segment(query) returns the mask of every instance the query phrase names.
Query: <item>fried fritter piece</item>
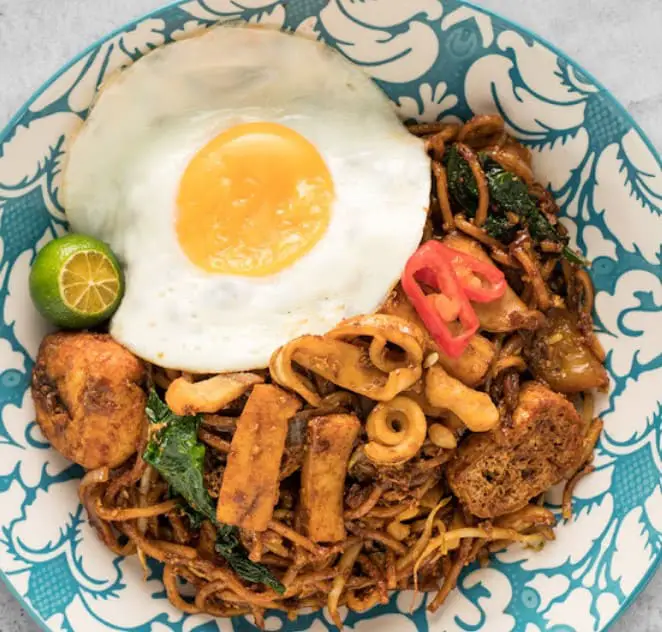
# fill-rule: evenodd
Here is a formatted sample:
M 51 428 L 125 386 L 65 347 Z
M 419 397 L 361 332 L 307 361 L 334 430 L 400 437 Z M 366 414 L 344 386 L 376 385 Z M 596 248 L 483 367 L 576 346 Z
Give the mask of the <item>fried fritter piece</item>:
M 309 421 L 307 435 L 307 449 L 302 469 L 300 517 L 306 534 L 315 542 L 338 542 L 343 540 L 346 535 L 343 517 L 343 495 L 348 464 L 353 446 L 362 425 L 356 416 L 347 414 L 333 414 L 324 416 L 315 417 Z
M 239 419 L 233 438 L 217 506 L 217 517 L 219 522 L 259 532 L 266 531 L 278 498 L 280 466 L 285 447 L 289 421 L 301 407 L 301 402 L 297 397 L 272 384 L 258 384 L 254 388 Z
M 32 393 L 36 410 L 36 419 L 45 435 L 54 447 L 67 458 L 90 470 L 104 466 L 117 467 L 135 453 L 146 424 L 145 411 L 146 395 L 143 389 L 146 373 L 144 363 L 113 340 L 109 335 L 83 332 L 62 332 L 46 336 L 42 342 L 33 372 Z
M 454 493 L 472 514 L 481 518 L 492 518 L 513 512 L 525 507 L 530 500 L 570 475 L 582 464 L 584 425 L 573 405 L 564 397 L 535 382 L 529 382 L 521 388 L 518 405 L 512 416 L 512 424 L 484 434 L 473 434 L 462 442 L 456 457 L 448 466 L 447 474 L 449 485 Z

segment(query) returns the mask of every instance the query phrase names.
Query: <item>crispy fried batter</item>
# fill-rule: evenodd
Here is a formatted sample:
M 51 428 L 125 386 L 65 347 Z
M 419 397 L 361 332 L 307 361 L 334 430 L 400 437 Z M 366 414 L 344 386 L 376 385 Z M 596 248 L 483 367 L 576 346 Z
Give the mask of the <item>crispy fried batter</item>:
M 265 531 L 272 517 L 274 507 L 278 499 L 280 465 L 285 446 L 289 421 L 302 406 L 298 398 L 274 385 L 262 384 L 255 386 L 239 419 L 232 442 L 217 507 L 217 517 L 220 522 L 259 532 Z
M 343 519 L 343 511 L 342 502 L 347 465 L 354 442 L 360 430 L 360 421 L 354 415 L 337 414 L 312 418 L 309 422 L 307 448 L 302 474 L 301 503 L 300 511 L 303 525 L 308 536 L 315 542 L 334 542 L 343 540 L 346 534 Z
M 521 388 L 518 406 L 512 415 L 512 424 L 486 434 L 474 434 L 462 443 L 457 456 L 449 465 L 447 473 L 451 489 L 471 513 L 482 518 L 491 518 L 513 512 L 526 506 L 529 500 L 565 478 L 577 468 L 582 457 L 583 426 L 579 415 L 571 403 L 562 396 L 535 382 L 529 382 Z
M 36 411 L 36 419 L 45 435 L 55 448 L 67 458 L 89 469 L 105 466 L 117 467 L 134 454 L 145 426 L 145 410 L 146 396 L 142 387 L 145 379 L 145 368 L 142 362 L 107 335 L 82 332 L 71 333 L 57 333 L 46 336 L 42 342 L 33 372 L 32 390 Z

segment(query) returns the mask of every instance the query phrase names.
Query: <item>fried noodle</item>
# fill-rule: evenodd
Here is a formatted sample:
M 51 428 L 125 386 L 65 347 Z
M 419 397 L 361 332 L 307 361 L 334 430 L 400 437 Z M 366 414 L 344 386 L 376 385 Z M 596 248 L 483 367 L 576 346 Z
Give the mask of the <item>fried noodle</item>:
M 110 471 L 106 468 L 88 472 L 80 484 L 80 499 L 104 544 L 118 554 L 135 553 L 164 563 L 163 579 L 169 601 L 184 613 L 229 616 L 251 613 L 259 625 L 269 607 L 279 609 L 293 618 L 302 607 L 327 608 L 333 621 L 341 629 L 340 605 L 361 612 L 388 600 L 387 591 L 397 588 L 437 589 L 428 609 L 436 611 L 452 591 L 464 566 L 477 558 L 486 564 L 492 551 L 515 541 L 537 549 L 553 535 L 554 516 L 536 503 L 491 521 L 470 516 L 450 490 L 445 479 L 446 467 L 460 449 L 469 424 L 444 417 L 427 419 L 417 400 L 426 397 L 423 381 L 427 372 L 440 371 L 439 350 L 431 347 L 416 324 L 378 315 L 348 321 L 325 337 L 302 337 L 276 352 L 268 375 L 240 374 L 239 378 L 209 376 L 198 382 L 181 373 L 152 366 L 150 380 L 180 412 L 202 414 L 198 438 L 206 447 L 206 476 L 213 470 L 222 478 L 247 392 L 254 384 L 277 383 L 297 393 L 306 404 L 290 424 L 275 510 L 264 532 L 238 529 L 251 560 L 265 565 L 284 586 L 283 594 L 241 579 L 214 547 L 217 529 L 209 520 L 197 525 L 155 470 L 143 462 L 144 441 L 132 462 Z M 484 151 L 497 163 L 520 178 L 549 213 L 556 209 L 552 198 L 534 179 L 528 151 L 505 133 L 503 119 L 492 115 L 477 117 L 465 124 L 423 123 L 409 126 L 412 133 L 425 138 L 431 161 L 433 191 L 440 213 L 429 218 L 433 238 L 440 239 L 449 233 L 464 235 L 484 246 L 527 306 L 544 312 L 559 304 L 568 309 L 596 357 L 604 361 L 604 353 L 593 331 L 591 317 L 595 291 L 586 271 L 561 261 L 557 246 L 543 243 L 537 250 L 525 230 L 508 247 L 484 229 L 493 207 L 487 180 L 477 153 Z M 353 445 L 344 487 L 339 527 L 346 535 L 340 541 L 320 543 L 306 529 L 297 508 L 298 489 L 305 472 L 305 430 L 316 419 L 335 414 L 356 415 L 363 424 Z M 534 333 L 513 328 L 505 333 L 484 332 L 491 355 L 474 388 L 490 395 L 499 408 L 501 419 L 510 419 L 520 394 L 520 380 L 532 374 L 528 352 Z M 475 177 L 478 195 L 475 216 L 469 219 L 452 201 L 443 154 L 454 146 Z M 572 492 L 578 481 L 595 469 L 590 460 L 602 426 L 593 416 L 592 395 L 586 394 L 584 458 L 577 471 L 569 473 L 563 501 L 563 516 L 570 519 Z M 339 378 L 329 368 L 331 360 L 344 369 Z M 304 428 L 298 436 L 293 426 Z

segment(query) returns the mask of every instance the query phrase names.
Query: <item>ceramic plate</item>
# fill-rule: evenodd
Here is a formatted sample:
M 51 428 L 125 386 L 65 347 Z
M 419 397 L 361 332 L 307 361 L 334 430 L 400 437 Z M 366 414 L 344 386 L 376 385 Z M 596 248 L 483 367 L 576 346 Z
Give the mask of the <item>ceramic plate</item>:
M 522 28 L 457 0 L 192 0 L 169 6 L 123 28 L 91 47 L 52 78 L 0 135 L 0 563 L 5 580 L 38 622 L 47 630 L 102 631 L 253 631 L 250 619 L 217 620 L 204 616 L 184 616 L 168 604 L 156 567 L 145 583 L 135 559 L 116 559 L 98 541 L 77 501 L 77 470 L 51 450 L 36 427 L 28 388 L 32 361 L 46 327 L 32 307 L 27 290 L 28 269 L 39 247 L 67 228 L 59 191 L 61 169 L 71 137 L 81 125 L 96 90 L 105 76 L 156 47 L 224 21 L 241 20 L 272 25 L 319 38 L 370 73 L 405 119 L 468 118 L 472 113 L 499 112 L 512 132 L 532 149 L 538 177 L 550 187 L 560 201 L 576 244 L 593 261 L 592 274 L 597 289 L 596 320 L 612 380 L 611 393 L 598 402 L 606 427 L 596 455 L 597 471 L 577 487 L 574 521 L 558 526 L 557 539 L 538 554 L 515 547 L 503 553 L 486 569 L 468 568 L 440 614 L 427 615 L 424 597 L 394 593 L 389 603 L 362 614 L 344 613 L 347 630 L 452 632 L 458 630 L 581 632 L 603 630 L 624 610 L 652 575 L 661 556 L 662 534 L 662 388 L 662 172 L 659 158 L 630 117 L 600 85 L 564 55 Z M 323 611 L 290 623 L 279 613 L 267 617 L 268 630 L 328 630 L 333 626 Z

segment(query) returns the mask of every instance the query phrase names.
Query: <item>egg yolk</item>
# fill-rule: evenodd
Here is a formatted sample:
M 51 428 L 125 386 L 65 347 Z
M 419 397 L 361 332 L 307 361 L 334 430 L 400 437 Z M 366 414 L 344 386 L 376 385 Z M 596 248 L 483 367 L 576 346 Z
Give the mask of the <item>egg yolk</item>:
M 259 122 L 236 125 L 219 134 L 197 153 L 187 167 L 180 184 L 176 225 L 176 232 L 181 248 L 193 264 L 209 272 L 249 276 L 261 276 L 275 273 L 289 266 L 313 248 L 327 230 L 334 193 L 333 183 L 327 166 L 313 145 L 297 132 L 280 124 Z

